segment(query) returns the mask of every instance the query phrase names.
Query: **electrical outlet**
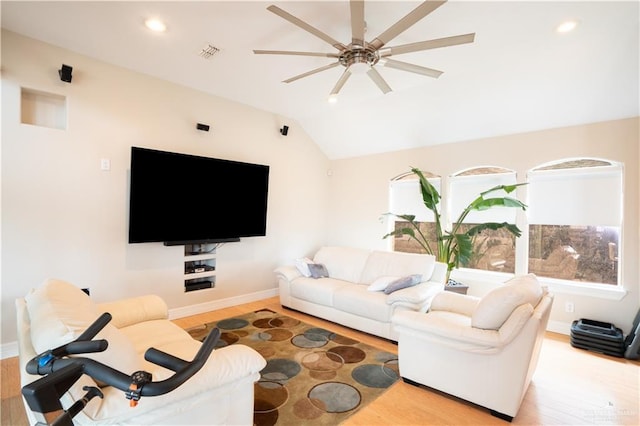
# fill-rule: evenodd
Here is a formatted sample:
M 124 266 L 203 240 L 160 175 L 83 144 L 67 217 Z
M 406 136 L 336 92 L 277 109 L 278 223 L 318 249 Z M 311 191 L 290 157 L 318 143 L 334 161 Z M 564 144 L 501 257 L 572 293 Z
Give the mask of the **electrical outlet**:
M 573 313 L 574 311 L 574 303 L 572 302 L 566 302 L 565 305 L 565 312 L 569 313 Z

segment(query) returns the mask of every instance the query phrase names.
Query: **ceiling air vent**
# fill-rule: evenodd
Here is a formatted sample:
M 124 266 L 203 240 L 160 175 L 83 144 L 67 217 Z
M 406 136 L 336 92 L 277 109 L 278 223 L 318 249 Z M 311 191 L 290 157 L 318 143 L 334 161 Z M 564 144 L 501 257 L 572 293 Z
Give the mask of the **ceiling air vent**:
M 199 56 L 203 57 L 205 59 L 210 59 L 214 55 L 220 51 L 220 49 L 208 43 L 203 47 L 199 53 Z

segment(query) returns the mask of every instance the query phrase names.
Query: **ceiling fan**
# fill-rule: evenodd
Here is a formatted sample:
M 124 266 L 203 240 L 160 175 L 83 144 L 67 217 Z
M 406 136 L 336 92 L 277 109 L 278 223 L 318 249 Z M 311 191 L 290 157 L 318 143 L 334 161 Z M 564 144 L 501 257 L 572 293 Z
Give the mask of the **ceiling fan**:
M 337 61 L 290 78 L 282 82 L 288 83 L 341 65 L 346 68 L 330 93 L 330 98 L 335 98 L 350 76 L 355 73 L 366 73 L 369 77 L 380 89 L 385 94 L 392 90 L 374 66 L 378 65 L 437 78 L 444 72 L 437 70 L 388 58 L 395 55 L 474 42 L 475 33 L 454 36 L 412 43 L 390 47 L 385 47 L 387 43 L 445 3 L 446 1 L 425 1 L 382 33 L 367 43 L 364 38 L 366 27 L 364 16 L 364 0 L 350 0 L 350 6 L 352 37 L 351 43 L 345 45 L 307 23 L 272 4 L 266 9 L 328 43 L 339 51 L 334 53 L 269 50 L 254 50 L 254 54 L 265 54 L 327 57 L 337 59 Z

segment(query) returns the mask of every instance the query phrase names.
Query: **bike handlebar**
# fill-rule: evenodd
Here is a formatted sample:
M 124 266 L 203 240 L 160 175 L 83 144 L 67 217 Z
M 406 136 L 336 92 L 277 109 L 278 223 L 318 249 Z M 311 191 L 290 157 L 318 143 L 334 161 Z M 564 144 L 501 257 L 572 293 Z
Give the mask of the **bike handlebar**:
M 111 319 L 111 315 L 105 312 L 74 341 L 39 355 L 30 360 L 26 366 L 27 372 L 31 374 L 45 375 L 59 370 L 71 364 L 81 364 L 84 373 L 97 380 L 126 392 L 130 387 L 132 380 L 130 374 L 126 374 L 92 359 L 83 357 L 61 358 L 68 355 L 104 351 L 108 346 L 107 340 L 90 340 L 102 330 Z M 140 390 L 140 396 L 157 396 L 170 392 L 178 387 L 200 370 L 211 354 L 220 336 L 220 331 L 216 327 L 207 337 L 193 359 L 189 362 L 154 348 L 149 348 L 144 355 L 146 360 L 176 372 L 167 379 L 156 382 L 151 381 L 143 384 Z

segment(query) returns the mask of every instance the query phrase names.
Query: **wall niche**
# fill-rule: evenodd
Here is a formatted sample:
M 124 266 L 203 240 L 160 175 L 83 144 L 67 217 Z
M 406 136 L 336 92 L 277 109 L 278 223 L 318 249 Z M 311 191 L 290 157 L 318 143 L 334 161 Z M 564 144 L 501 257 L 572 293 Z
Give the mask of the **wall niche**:
M 21 88 L 21 123 L 57 129 L 66 130 L 67 126 L 67 110 L 66 97 L 62 95 L 54 94 L 27 88 Z

